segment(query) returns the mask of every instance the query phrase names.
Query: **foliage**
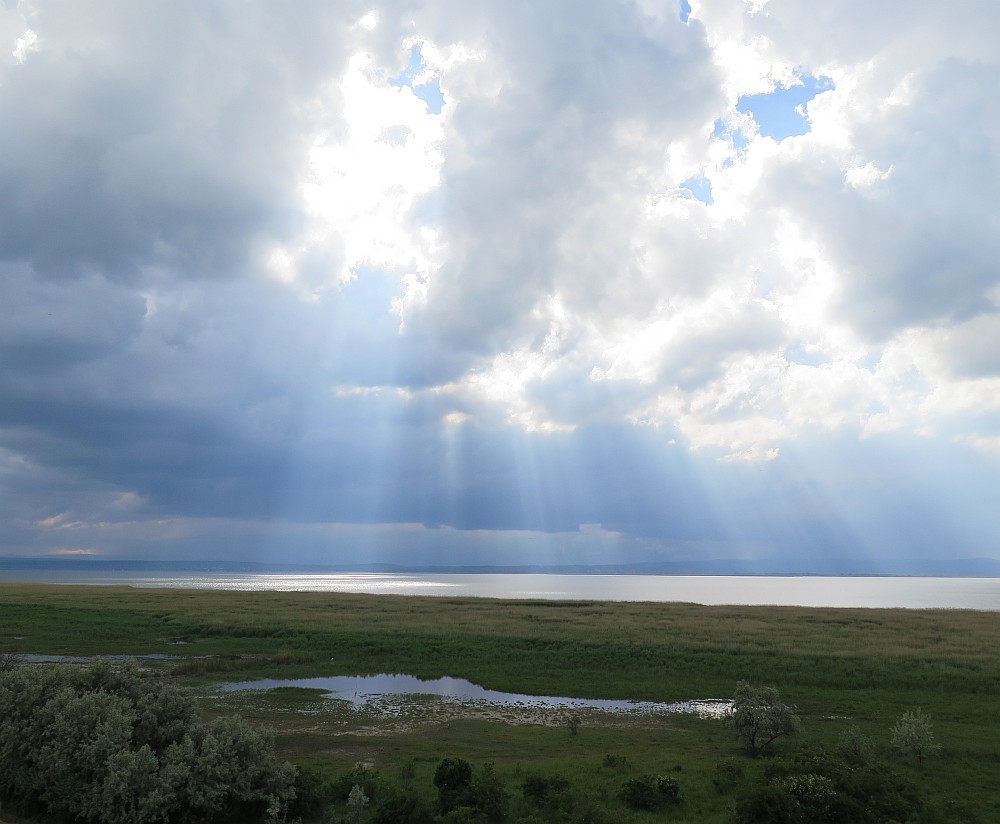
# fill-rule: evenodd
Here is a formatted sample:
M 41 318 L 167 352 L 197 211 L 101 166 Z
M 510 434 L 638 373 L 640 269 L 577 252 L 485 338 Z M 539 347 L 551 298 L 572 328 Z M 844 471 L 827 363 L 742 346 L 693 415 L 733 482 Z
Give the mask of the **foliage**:
M 352 824 L 360 824 L 362 812 L 368 805 L 370 800 L 360 785 L 354 785 L 349 794 L 347 803 L 349 811 L 349 818 Z
M 492 763 L 486 763 L 474 776 L 470 789 L 469 797 L 473 808 L 481 812 L 490 824 L 497 824 L 505 820 L 509 804 L 509 794 L 500 778 L 497 774 Z
M 462 805 L 451 810 L 437 819 L 440 824 L 483 824 L 486 820 L 484 814 L 480 811 L 474 808 L 464 805 Z
M 460 806 L 466 806 L 472 781 L 472 769 L 471 764 L 463 759 L 447 757 L 441 760 L 436 767 L 433 782 L 438 791 L 439 807 L 442 816 Z
M 891 730 L 891 744 L 905 756 L 914 756 L 922 767 L 925 758 L 934 756 L 940 752 L 940 747 L 937 743 L 931 727 L 931 718 L 918 708 L 915 712 L 905 712 Z
M 874 754 L 874 743 L 871 738 L 864 734 L 857 725 L 853 725 L 842 732 L 838 739 L 838 750 L 847 758 L 857 764 L 866 764 Z
M 732 709 L 726 721 L 736 732 L 737 737 L 751 755 L 756 757 L 778 738 L 797 733 L 801 730 L 800 720 L 791 707 L 778 701 L 779 692 L 774 687 L 755 687 L 744 681 L 739 681 L 734 693 Z
M 628 764 L 627 756 L 609 753 L 603 757 L 602 766 L 609 769 L 622 770 L 626 768 Z
M 295 768 L 274 758 L 272 737 L 253 730 L 241 719 L 219 718 L 205 724 L 197 721 L 192 701 L 173 687 L 142 678 L 136 665 L 128 663 L 116 670 L 105 660 L 86 668 L 58 667 L 45 670 L 22 668 L 0 674 L 0 795 L 27 807 L 45 809 L 49 814 L 104 824 L 155 824 L 276 820 L 284 815 L 293 796 Z
M 326 774 L 313 767 L 305 767 L 299 766 L 294 786 L 295 796 L 289 808 L 288 817 L 293 820 L 298 819 L 312 820 L 319 818 L 323 813 L 328 805 L 334 798 L 334 788 Z
M 631 778 L 625 782 L 619 793 L 619 798 L 629 807 L 639 810 L 654 811 L 660 809 L 668 803 L 677 803 L 680 799 L 680 792 L 678 782 L 671 777 L 661 776 L 654 778 L 648 775 Z
M 434 818 L 433 813 L 419 796 L 411 790 L 402 790 L 395 788 L 389 788 L 383 795 L 381 800 L 375 810 L 373 818 L 374 824 L 433 824 Z
M 672 803 L 678 803 L 680 800 L 680 789 L 678 781 L 672 777 L 668 776 L 658 776 L 655 781 L 655 787 L 660 796 L 666 801 Z
M 568 789 L 570 785 L 569 780 L 561 774 L 556 774 L 547 776 L 537 773 L 529 773 L 522 782 L 522 792 L 526 798 L 537 804 L 543 803 L 549 798 Z
M 759 822 L 798 822 L 870 824 L 892 821 L 908 821 L 920 810 L 921 804 L 912 786 L 882 765 L 859 765 L 846 761 L 842 756 L 821 750 L 806 751 L 793 759 L 773 761 L 765 771 L 764 780 L 747 785 L 737 800 L 737 824 L 755 824 Z
M 491 762 L 485 764 L 473 774 L 471 763 L 459 758 L 445 758 L 440 761 L 435 769 L 434 783 L 438 790 L 439 807 L 441 815 L 446 817 L 454 811 L 456 820 L 466 820 L 462 817 L 473 814 L 479 818 L 493 824 L 505 820 L 509 802 L 509 794 Z M 466 807 L 470 812 L 458 812 Z
M 376 802 L 380 797 L 383 790 L 383 780 L 378 770 L 370 768 L 361 763 L 356 766 L 333 782 L 331 792 L 333 799 L 346 802 L 355 786 L 360 786 L 366 796 Z
M 745 771 L 742 764 L 733 759 L 726 759 L 716 764 L 712 782 L 717 792 L 722 793 L 730 791 L 734 789 L 741 784 L 744 778 Z

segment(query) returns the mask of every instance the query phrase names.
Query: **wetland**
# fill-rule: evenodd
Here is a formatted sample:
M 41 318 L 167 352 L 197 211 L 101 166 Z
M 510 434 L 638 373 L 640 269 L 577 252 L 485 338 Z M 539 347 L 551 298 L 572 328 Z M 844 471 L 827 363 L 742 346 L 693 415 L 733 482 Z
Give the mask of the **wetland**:
M 0 584 L 0 649 L 54 656 L 149 655 L 141 664 L 150 677 L 178 685 L 194 697 L 205 719 L 239 716 L 256 728 L 273 728 L 278 755 L 294 763 L 323 803 L 302 821 L 331 821 L 346 814 L 348 791 L 362 784 L 372 803 L 362 820 L 375 822 L 376 808 L 403 793 L 436 812 L 435 770 L 446 758 L 468 761 L 481 781 L 486 768 L 507 794 L 506 821 L 564 821 L 587 809 L 593 821 L 733 822 L 754 787 L 786 787 L 803 764 L 845 793 L 863 778 L 868 793 L 897 799 L 897 821 L 1000 821 L 1000 636 L 995 613 L 966 610 L 853 609 L 405 597 L 312 592 L 239 592 Z M 619 702 L 631 708 L 730 696 L 739 680 L 775 686 L 802 719 L 802 733 L 777 742 L 765 756 L 750 759 L 721 720 L 692 713 L 614 712 L 574 701 Z M 892 750 L 889 734 L 902 713 L 919 709 L 930 716 L 941 752 L 922 766 Z M 671 777 L 680 789 L 677 802 L 656 811 L 632 808 L 622 799 L 649 777 Z M 871 743 L 870 761 L 844 771 L 840 755 L 847 732 Z M 455 682 L 467 690 L 515 696 L 508 702 L 439 694 Z M 388 673 L 409 673 L 398 694 L 369 679 Z M 523 697 L 556 696 L 550 705 L 529 705 Z M 535 792 L 547 782 L 560 789 L 544 799 Z

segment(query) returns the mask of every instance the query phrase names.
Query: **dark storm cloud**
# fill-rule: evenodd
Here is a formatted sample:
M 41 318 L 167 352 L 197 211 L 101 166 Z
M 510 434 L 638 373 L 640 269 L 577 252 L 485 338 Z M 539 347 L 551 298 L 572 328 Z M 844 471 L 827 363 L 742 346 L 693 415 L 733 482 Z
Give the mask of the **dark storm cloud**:
M 22 3 L 25 16 L 37 36 L 38 50 L 21 63 L 4 65 L 0 77 L 0 117 L 17 127 L 0 130 L 0 256 L 29 262 L 37 271 L 57 276 L 92 271 L 118 278 L 133 276 L 143 267 L 168 266 L 181 277 L 235 276 L 251 264 L 262 240 L 285 237 L 297 224 L 296 181 L 301 170 L 303 121 L 309 100 L 345 58 L 341 40 L 353 19 L 344 4 L 299 6 L 293 13 L 271 6 L 224 3 L 142 6 L 124 3 Z

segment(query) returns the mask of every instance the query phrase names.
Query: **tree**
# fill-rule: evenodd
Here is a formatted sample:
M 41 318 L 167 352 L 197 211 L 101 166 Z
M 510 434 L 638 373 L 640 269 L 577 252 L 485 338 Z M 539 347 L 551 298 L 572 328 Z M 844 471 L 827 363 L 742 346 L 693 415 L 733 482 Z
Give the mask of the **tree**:
M 916 757 L 918 764 L 922 766 L 925 758 L 935 755 L 940 751 L 940 747 L 937 743 L 931 728 L 931 718 L 918 708 L 915 712 L 904 712 L 900 719 L 892 729 L 891 734 L 891 744 L 904 755 L 911 755 Z
M 463 759 L 449 757 L 441 760 L 436 767 L 433 782 L 438 790 L 440 812 L 443 816 L 456 808 L 467 804 L 470 786 L 472 782 L 472 769 L 471 764 Z
M 726 722 L 735 729 L 737 737 L 751 755 L 756 757 L 776 739 L 799 732 L 801 728 L 800 720 L 791 707 L 780 702 L 778 691 L 772 687 L 755 687 L 744 681 L 739 681 L 733 697 L 733 705 Z

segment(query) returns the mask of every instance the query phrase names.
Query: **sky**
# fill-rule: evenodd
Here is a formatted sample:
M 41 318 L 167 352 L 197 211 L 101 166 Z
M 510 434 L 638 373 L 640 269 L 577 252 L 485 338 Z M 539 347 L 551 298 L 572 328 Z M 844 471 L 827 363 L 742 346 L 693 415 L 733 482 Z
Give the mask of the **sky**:
M 133 3 L 120 0 L 3 0 L 0 24 L 0 556 L 269 563 L 454 565 L 679 563 L 740 558 L 779 570 L 894 571 L 921 560 L 1000 559 L 1000 180 L 1000 5 L 993 1 L 605 0 L 601 2 L 472 0 Z

